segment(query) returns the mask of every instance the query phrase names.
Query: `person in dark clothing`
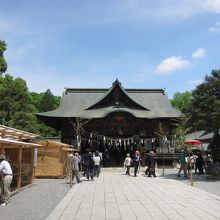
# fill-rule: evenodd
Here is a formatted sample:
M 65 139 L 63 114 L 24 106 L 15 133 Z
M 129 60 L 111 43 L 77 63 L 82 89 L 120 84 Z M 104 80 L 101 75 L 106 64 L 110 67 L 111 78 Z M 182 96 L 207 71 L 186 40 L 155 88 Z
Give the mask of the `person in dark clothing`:
M 155 169 L 154 155 L 154 151 L 149 151 L 151 152 L 147 154 L 147 162 L 146 160 L 148 168 L 147 169 L 148 177 L 151 177 L 152 174 L 154 178 L 155 176 L 156 178 Z
M 86 152 L 88 153 L 84 154 L 83 159 L 85 170 L 85 175 L 87 179 L 88 181 L 90 176 L 91 180 L 93 180 L 93 174 L 94 164 L 92 154 L 91 152 Z
M 211 164 L 213 160 L 212 157 L 208 152 L 209 151 L 206 151 L 204 159 L 204 163 L 205 173 L 208 174 Z
M 105 167 L 108 167 L 109 166 L 110 156 L 109 149 L 108 151 L 107 147 L 104 153 Z
M 138 169 L 139 168 L 141 159 L 139 151 L 135 151 L 135 154 L 133 159 L 134 171 L 134 175 L 136 178 Z
M 196 160 L 199 172 L 199 176 L 200 175 L 204 174 L 203 168 L 204 162 L 203 157 L 201 153 L 198 153 L 198 156 Z

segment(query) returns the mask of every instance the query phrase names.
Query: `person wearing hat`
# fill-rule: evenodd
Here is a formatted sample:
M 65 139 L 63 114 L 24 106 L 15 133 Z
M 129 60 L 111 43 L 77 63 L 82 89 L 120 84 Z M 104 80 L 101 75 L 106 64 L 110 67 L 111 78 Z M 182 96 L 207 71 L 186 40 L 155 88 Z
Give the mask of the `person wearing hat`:
M 3 199 L 3 203 L 1 204 L 2 206 L 9 205 L 10 203 L 10 195 L 11 191 L 10 187 L 12 180 L 12 171 L 11 167 L 9 163 L 6 159 L 6 156 L 2 154 L 1 156 L 0 154 L 0 173 L 2 177 L 1 186 L 1 196 Z

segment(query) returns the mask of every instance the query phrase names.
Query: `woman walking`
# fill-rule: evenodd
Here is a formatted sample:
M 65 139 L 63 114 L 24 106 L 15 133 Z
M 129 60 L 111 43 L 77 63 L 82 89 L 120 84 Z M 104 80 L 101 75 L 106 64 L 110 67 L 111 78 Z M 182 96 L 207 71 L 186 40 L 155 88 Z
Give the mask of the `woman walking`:
M 125 168 L 126 166 L 126 175 L 130 175 L 130 168 L 132 160 L 129 153 L 126 155 L 126 157 L 124 163 Z

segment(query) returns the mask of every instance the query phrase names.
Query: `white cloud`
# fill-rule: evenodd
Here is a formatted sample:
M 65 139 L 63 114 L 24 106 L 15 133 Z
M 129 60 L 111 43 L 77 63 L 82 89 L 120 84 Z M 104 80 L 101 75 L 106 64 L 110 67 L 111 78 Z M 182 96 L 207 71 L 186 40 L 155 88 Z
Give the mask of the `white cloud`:
M 159 19 L 163 18 L 164 20 L 169 19 L 173 22 L 173 19 L 183 19 L 191 17 L 195 15 L 200 14 L 206 12 L 217 14 L 220 13 L 220 0 L 181 0 L 183 1 L 177 0 L 165 0 L 167 1 L 161 0 L 150 1 L 142 0 L 127 0 L 125 4 L 127 4 L 127 7 L 125 11 L 129 12 L 129 20 L 130 18 L 141 19 L 147 19 L 151 18 Z
M 206 54 L 206 53 L 205 49 L 201 48 L 198 48 L 197 50 L 192 53 L 192 58 L 196 58 L 195 59 L 204 57 Z
M 174 56 L 167 58 L 160 63 L 157 67 L 157 72 L 162 73 L 163 73 L 167 74 L 175 71 L 178 70 L 188 67 L 190 64 L 190 62 L 189 61 L 185 59 L 180 56 L 176 57 L 177 56 Z
M 215 33 L 220 32 L 220 22 L 216 22 L 214 26 L 210 27 L 208 30 L 211 32 Z
M 216 13 L 220 13 L 220 1 L 218 0 L 200 0 L 202 5 L 203 5 L 204 10 L 205 10 Z
M 189 83 L 187 84 L 196 85 L 197 86 L 198 85 L 204 82 L 202 81 L 204 80 L 192 80 L 187 82 Z

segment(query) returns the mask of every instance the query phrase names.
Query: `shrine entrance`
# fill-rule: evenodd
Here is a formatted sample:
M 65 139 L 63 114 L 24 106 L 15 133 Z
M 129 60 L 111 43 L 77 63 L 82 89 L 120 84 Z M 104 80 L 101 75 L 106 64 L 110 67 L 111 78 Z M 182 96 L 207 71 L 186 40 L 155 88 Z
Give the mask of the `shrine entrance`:
M 113 112 L 105 117 L 104 119 L 94 120 L 88 123 L 86 131 L 87 136 L 82 139 L 81 147 L 82 147 L 81 151 L 85 152 L 86 149 L 90 149 L 92 153 L 98 150 L 102 154 L 104 166 L 122 166 L 127 153 L 130 153 L 131 157 L 133 156 L 136 150 L 139 150 L 142 155 L 144 156 L 148 150 L 155 150 L 157 143 L 157 138 L 153 137 L 155 135 L 153 130 L 157 125 L 156 121 L 152 120 L 147 120 L 139 119 L 135 118 L 132 114 L 125 112 Z

